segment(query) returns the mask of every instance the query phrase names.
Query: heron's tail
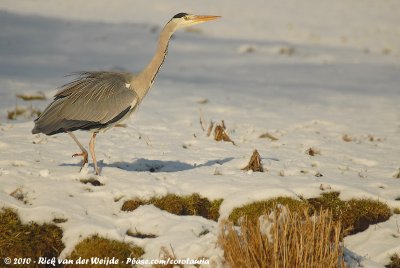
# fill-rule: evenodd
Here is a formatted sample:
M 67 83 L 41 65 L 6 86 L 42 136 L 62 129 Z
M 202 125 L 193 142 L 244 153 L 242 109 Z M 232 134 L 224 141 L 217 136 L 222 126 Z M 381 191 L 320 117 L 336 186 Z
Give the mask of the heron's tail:
M 63 106 L 62 103 L 62 99 L 56 99 L 56 100 L 52 102 L 34 122 L 35 124 L 34 128 L 32 130 L 32 134 L 36 134 L 41 133 L 48 135 L 51 135 L 58 133 L 60 123 L 62 120 L 59 115 L 61 110 Z

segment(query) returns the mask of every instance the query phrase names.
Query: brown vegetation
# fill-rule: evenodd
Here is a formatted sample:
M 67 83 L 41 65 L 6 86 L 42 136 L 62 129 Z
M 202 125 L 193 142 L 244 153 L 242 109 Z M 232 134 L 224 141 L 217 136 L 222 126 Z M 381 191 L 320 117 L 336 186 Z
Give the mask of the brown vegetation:
M 332 216 L 328 210 L 319 211 L 318 216 L 310 216 L 307 210 L 291 212 L 288 207 L 280 208 L 275 207 L 272 211 L 273 213 L 264 216 L 264 223 L 266 217 L 269 222 L 266 224 L 260 224 L 260 221 L 247 218 L 241 221 L 240 232 L 237 231 L 231 221 L 224 221 L 219 239 L 219 243 L 224 250 L 225 259 L 229 266 L 233 268 L 302 267 L 323 267 L 330 268 L 345 267 L 343 259 L 343 249 L 340 244 L 341 236 L 341 226 L 340 221 L 333 222 Z
M 142 239 L 149 238 L 156 238 L 157 236 L 153 234 L 148 234 L 142 233 L 136 230 L 134 232 L 130 230 L 129 230 L 125 233 L 129 236 Z
M 233 210 L 229 217 L 229 219 L 236 223 L 241 217 L 245 216 L 249 218 L 257 218 L 261 215 L 270 213 L 277 204 L 288 206 L 291 211 L 301 211 L 307 208 L 310 213 L 315 213 L 315 211 L 324 210 L 328 209 L 332 211 L 332 216 L 334 221 L 340 221 L 345 231 L 345 235 L 361 232 L 367 229 L 369 225 L 374 224 L 388 220 L 392 214 L 391 213 L 391 209 L 384 203 L 375 200 L 363 198 L 364 199 L 353 199 L 346 201 L 340 200 L 338 192 L 330 192 L 326 193 L 323 193 L 320 197 L 300 200 L 287 197 L 280 197 L 256 202 L 242 206 Z
M 189 196 L 178 196 L 173 194 L 169 194 L 163 197 L 154 197 L 149 200 L 134 199 L 125 201 L 121 209 L 123 211 L 132 211 L 138 208 L 139 206 L 144 205 L 152 204 L 160 209 L 165 210 L 173 214 L 178 215 L 196 215 L 201 216 L 205 218 L 217 221 L 219 217 L 219 208 L 222 202 L 222 199 L 215 200 L 211 202 L 206 198 L 202 197 L 198 194 L 193 194 Z
M 228 135 L 225 130 L 223 121 L 222 120 L 222 125 L 217 124 L 214 129 L 214 139 L 217 141 L 222 141 L 231 142 L 234 146 L 235 144 L 235 143 Z
M 247 170 L 245 171 L 251 170 L 255 172 L 264 172 L 263 165 L 262 167 L 261 159 L 260 155 L 257 150 L 254 150 L 252 155 L 249 161 L 249 162 L 246 167 L 242 168 L 242 170 Z
M 46 100 L 46 97 L 44 93 L 42 92 L 40 92 L 35 95 L 33 94 L 16 94 L 16 97 L 25 101 L 42 100 Z
M 142 248 L 126 243 L 114 240 L 108 239 L 96 235 L 85 239 L 77 245 L 74 250 L 67 259 L 76 261 L 78 259 L 86 259 L 97 258 L 102 259 L 113 258 L 120 260 L 120 262 L 116 265 L 112 265 L 112 267 L 133 267 L 123 263 L 121 263 L 121 260 L 125 260 L 128 258 L 138 258 L 145 253 Z M 66 265 L 63 267 L 89 267 L 87 268 L 103 267 L 104 265 L 93 264 L 89 263 L 81 266 L 75 264 L 73 265 Z
M 259 136 L 259 138 L 266 139 L 266 138 L 271 140 L 272 141 L 276 141 L 279 139 L 277 138 L 268 132 L 266 132 L 262 134 Z
M 319 152 L 321 151 L 315 148 L 311 147 L 307 150 L 306 149 L 306 154 L 310 155 L 311 156 L 320 155 L 321 153 Z
M 22 107 L 16 106 L 15 109 L 7 112 L 7 119 L 10 120 L 15 120 L 19 117 L 23 116 L 28 118 L 32 118 L 40 116 L 41 112 L 40 110 L 32 107 Z
M 339 197 L 339 193 L 337 192 L 323 193 L 320 197 L 308 199 L 309 204 L 313 207 L 314 210 L 325 209 L 331 209 L 335 221 L 336 220 L 340 220 L 347 233 L 345 234 L 354 234 L 366 230 L 370 224 L 374 224 L 388 220 L 392 214 L 391 213 L 391 209 L 384 203 L 375 200 L 363 198 L 364 199 L 351 199 L 347 201 L 342 201 Z
M 0 256 L 4 257 L 6 256 L 12 258 L 29 258 L 37 260 L 40 257 L 48 257 L 46 258 L 58 257 L 61 252 L 64 248 L 64 245 L 62 241 L 62 229 L 53 224 L 41 224 L 41 225 L 32 222 L 27 224 L 22 224 L 17 214 L 13 210 L 6 208 L 2 208 L 0 211 Z M 39 267 L 32 263 L 31 262 L 30 267 Z
M 387 265 L 385 266 L 388 268 L 400 268 L 400 254 L 394 253 L 396 254 L 393 254 L 390 258 L 390 263 Z

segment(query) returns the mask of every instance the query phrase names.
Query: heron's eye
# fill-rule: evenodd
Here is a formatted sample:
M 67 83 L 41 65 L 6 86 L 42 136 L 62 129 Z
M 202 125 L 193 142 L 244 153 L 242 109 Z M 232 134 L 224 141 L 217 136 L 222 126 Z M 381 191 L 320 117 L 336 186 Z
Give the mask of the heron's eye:
M 190 19 L 189 16 L 184 16 L 185 21 L 186 20 L 189 20 Z

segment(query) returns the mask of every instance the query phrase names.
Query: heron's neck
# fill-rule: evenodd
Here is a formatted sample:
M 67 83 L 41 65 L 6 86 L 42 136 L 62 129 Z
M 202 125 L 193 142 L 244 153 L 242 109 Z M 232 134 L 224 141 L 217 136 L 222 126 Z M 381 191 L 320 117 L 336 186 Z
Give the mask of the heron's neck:
M 137 93 L 141 100 L 145 96 L 152 85 L 164 61 L 168 51 L 168 47 L 169 41 L 175 29 L 169 22 L 161 32 L 156 52 L 149 64 L 146 67 L 138 76 L 135 80 L 141 84 L 136 87 Z

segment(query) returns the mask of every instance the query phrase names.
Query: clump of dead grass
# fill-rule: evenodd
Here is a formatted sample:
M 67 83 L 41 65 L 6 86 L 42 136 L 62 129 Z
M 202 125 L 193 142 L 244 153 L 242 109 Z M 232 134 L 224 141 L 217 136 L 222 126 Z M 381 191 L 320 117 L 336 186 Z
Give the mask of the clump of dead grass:
M 155 264 L 151 267 L 154 268 L 175 268 L 179 267 L 180 268 L 184 268 L 184 265 L 180 264 L 172 264 L 177 258 L 171 246 L 171 251 L 170 251 L 165 247 L 161 247 L 161 249 L 159 255 L 159 259 L 162 260 L 166 261 L 167 264 Z M 168 259 L 171 262 L 167 263 Z
M 251 219 L 255 219 L 262 215 L 270 212 L 278 203 L 289 207 L 290 210 L 297 212 L 307 209 L 311 214 L 321 210 L 330 210 L 334 221 L 340 221 L 345 231 L 345 235 L 358 233 L 367 229 L 369 225 L 374 224 L 388 220 L 392 214 L 388 205 L 377 200 L 362 198 L 353 199 L 346 201 L 341 200 L 338 192 L 327 192 L 316 198 L 305 199 L 299 200 L 287 197 L 280 197 L 266 200 L 262 200 L 233 209 L 233 210 L 228 218 L 236 224 L 238 224 L 240 218 L 245 216 Z
M 68 221 L 68 219 L 64 218 L 55 218 L 51 221 L 53 221 L 53 223 L 60 224 L 60 223 L 64 223 Z
M 344 134 L 342 137 L 342 140 L 346 142 L 350 142 L 354 141 L 354 138 L 348 134 Z
M 320 155 L 321 153 L 319 149 L 312 147 L 310 147 L 310 148 L 306 150 L 306 154 L 310 155 L 311 156 Z
M 231 221 L 223 222 L 219 243 L 224 250 L 225 259 L 229 266 L 233 268 L 284 267 L 325 267 L 330 268 L 345 267 L 343 259 L 343 248 L 340 243 L 342 237 L 340 221 L 333 221 L 331 213 L 327 210 L 319 211 L 318 216 L 310 216 L 308 210 L 298 211 L 291 211 L 287 206 L 283 209 L 274 207 L 271 214 L 264 216 L 269 220 L 269 224 L 263 224 L 258 220 L 246 218 L 241 221 L 240 232 L 236 229 Z
M 258 137 L 264 139 L 270 139 L 272 141 L 277 141 L 278 139 L 278 138 L 268 132 L 266 132 L 262 134 Z
M 16 120 L 20 117 L 31 118 L 39 117 L 42 111 L 32 106 L 32 104 L 28 106 L 24 107 L 18 105 L 18 103 L 17 103 L 14 109 L 9 111 L 7 111 L 7 119 L 10 120 Z M 44 93 L 40 92 L 37 94 L 16 94 L 16 98 L 18 99 L 22 99 L 24 101 L 45 100 L 46 100 Z
M 27 107 L 24 107 L 16 106 L 15 109 L 11 110 L 12 111 L 7 111 L 7 119 L 10 120 L 15 120 L 20 117 L 30 118 L 34 118 L 40 116 L 41 112 L 40 110 L 35 108 L 31 106 Z
M 317 210 L 322 209 L 328 209 L 332 210 L 334 220 L 340 220 L 347 233 L 345 234 L 354 234 L 365 230 L 372 224 L 374 224 L 388 220 L 392 214 L 388 205 L 377 200 L 375 200 L 364 198 L 351 199 L 347 201 L 342 201 L 339 197 L 339 193 L 337 192 L 323 193 L 320 197 L 308 199 L 308 201 L 313 208 Z
M 36 94 L 16 94 L 16 97 L 23 100 L 23 101 L 27 101 L 42 100 L 46 100 L 46 97 L 44 93 L 43 92 L 39 92 Z
M 25 193 L 21 187 L 18 187 L 18 188 L 14 190 L 14 191 L 10 193 L 10 197 L 11 196 L 20 201 L 24 203 L 25 204 L 29 203 L 28 202 L 27 200 L 27 196 L 26 191 Z
M 126 243 L 114 240 L 108 239 L 95 235 L 85 239 L 77 245 L 74 250 L 67 259 L 74 260 L 74 263 L 78 258 L 85 259 L 91 259 L 92 257 L 96 257 L 102 259 L 115 257 L 115 259 L 124 260 L 128 258 L 135 258 L 137 259 L 144 254 L 143 248 Z M 120 263 L 117 265 L 111 265 L 114 267 L 133 267 L 124 263 Z M 84 265 L 84 267 L 99 267 L 99 264 L 89 264 Z M 66 265 L 63 267 L 76 267 L 76 265 Z
M 393 178 L 400 179 L 400 167 L 397 172 L 393 175 Z
M 80 179 L 80 182 L 84 184 L 91 184 L 93 186 L 104 186 L 104 184 L 100 182 L 100 181 L 95 178 L 89 178 L 87 179 Z
M 246 170 L 247 171 L 251 170 L 254 172 L 264 172 L 264 169 L 261 162 L 261 158 L 260 155 L 257 150 L 254 150 L 252 155 L 250 159 L 248 165 L 247 163 L 246 167 L 242 168 L 242 170 Z
M 390 263 L 384 267 L 391 268 L 400 268 L 400 254 L 396 253 L 392 255 L 391 255 L 390 259 Z
M 234 146 L 235 144 L 235 143 L 229 136 L 226 132 L 226 128 L 223 120 L 221 124 L 219 124 L 215 125 L 214 132 L 214 140 L 216 141 L 220 141 L 231 142 Z
M 224 120 L 223 121 L 222 119 L 220 124 L 216 124 L 211 120 L 207 128 L 206 125 L 204 115 L 201 109 L 199 110 L 200 114 L 200 125 L 203 131 L 206 131 L 207 138 L 208 136 L 209 138 L 212 132 L 214 133 L 214 140 L 217 141 L 221 141 L 230 142 L 234 145 L 236 145 L 234 141 L 230 138 L 226 131 L 226 126 Z
M 307 203 L 301 200 L 297 200 L 289 197 L 279 197 L 270 199 L 258 201 L 245 205 L 241 207 L 235 208 L 233 210 L 229 216 L 229 220 L 235 223 L 235 224 L 239 224 L 240 219 L 245 217 L 249 220 L 254 220 L 258 219 L 261 215 L 268 214 L 278 205 L 282 205 L 288 207 L 289 210 L 293 212 L 299 212 L 303 211 L 309 207 Z
M 140 232 L 136 230 L 134 231 L 129 230 L 125 233 L 129 236 L 142 239 L 149 238 L 156 238 L 157 236 L 153 234 L 147 234 Z
M 48 257 L 46 258 L 58 257 L 61 252 L 64 248 L 64 245 L 62 241 L 62 229 L 53 224 L 42 224 L 40 225 L 36 223 L 22 224 L 16 212 L 8 208 L 2 208 L 0 211 L 0 256 L 4 257 L 6 256 L 12 258 L 26 258 L 37 259 L 40 257 Z
M 196 215 L 201 216 L 205 218 L 217 221 L 219 217 L 219 208 L 222 202 L 222 199 L 211 201 L 195 193 L 191 195 L 187 196 L 178 196 L 174 194 L 169 194 L 163 197 L 154 197 L 149 200 L 134 199 L 125 201 L 121 209 L 123 211 L 132 211 L 138 208 L 139 206 L 144 205 L 152 204 L 160 209 L 165 210 L 173 214 L 178 215 Z
M 279 50 L 279 54 L 283 55 L 292 56 L 296 51 L 296 49 L 295 48 L 291 46 L 286 46 L 288 47 L 281 47 Z

